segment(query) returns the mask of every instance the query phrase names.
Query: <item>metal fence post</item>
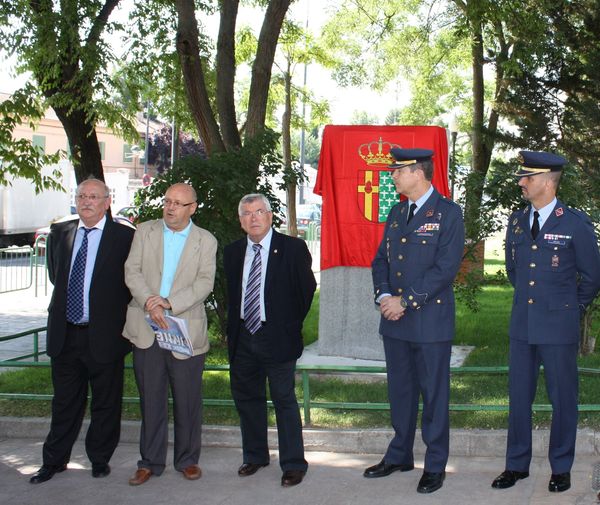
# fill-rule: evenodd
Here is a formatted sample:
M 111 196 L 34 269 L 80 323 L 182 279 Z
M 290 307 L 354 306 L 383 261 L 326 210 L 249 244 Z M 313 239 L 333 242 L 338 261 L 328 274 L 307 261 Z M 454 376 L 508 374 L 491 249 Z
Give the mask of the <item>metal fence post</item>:
M 305 425 L 311 425 L 310 402 L 310 393 L 309 378 L 309 374 L 307 370 L 303 370 L 302 373 L 303 395 L 303 405 L 304 413 Z

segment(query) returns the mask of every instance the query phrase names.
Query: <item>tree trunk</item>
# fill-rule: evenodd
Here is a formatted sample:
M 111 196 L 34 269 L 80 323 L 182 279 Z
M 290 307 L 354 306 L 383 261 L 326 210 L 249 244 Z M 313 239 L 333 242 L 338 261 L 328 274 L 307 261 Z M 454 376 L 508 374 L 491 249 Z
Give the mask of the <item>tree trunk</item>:
M 176 0 L 175 4 L 178 15 L 178 23 L 176 41 L 176 46 L 182 68 L 186 93 L 190 110 L 200 136 L 204 143 L 208 154 L 225 150 L 225 146 L 221 137 L 214 113 L 211 106 L 205 81 L 203 67 L 200 55 L 199 36 L 198 24 L 195 15 L 194 0 Z
M 284 173 L 292 174 L 291 137 L 291 118 L 292 114 L 291 99 L 291 81 L 290 62 L 288 61 L 287 69 L 284 75 L 285 102 L 282 120 L 282 146 L 284 166 Z M 286 189 L 287 221 L 287 234 L 293 236 L 298 236 L 296 214 L 296 195 L 297 185 L 294 177 L 288 183 Z
M 78 110 L 71 110 L 54 107 L 57 116 L 61 122 L 66 133 L 68 139 L 74 166 L 75 175 L 77 184 L 79 184 L 88 177 L 91 176 L 104 181 L 103 169 L 98 141 L 94 124 L 89 119 L 84 111 Z
M 241 139 L 237 124 L 234 95 L 234 88 L 236 67 L 235 60 L 235 29 L 239 0 L 222 0 L 221 5 L 219 35 L 218 34 L 216 69 L 217 91 L 216 101 L 224 144 L 228 151 L 241 146 Z
M 292 0 L 270 0 L 265 15 L 258 42 L 256 57 L 253 64 L 246 128 L 246 138 L 253 138 L 264 129 L 267 101 L 270 84 L 271 74 L 276 48 L 282 24 L 290 4 Z

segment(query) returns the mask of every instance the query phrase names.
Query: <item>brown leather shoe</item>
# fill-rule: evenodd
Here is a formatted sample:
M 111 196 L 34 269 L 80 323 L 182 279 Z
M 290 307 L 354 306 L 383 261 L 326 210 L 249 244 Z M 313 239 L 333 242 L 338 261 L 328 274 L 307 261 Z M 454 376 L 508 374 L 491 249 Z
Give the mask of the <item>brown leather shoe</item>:
M 129 485 L 134 486 L 141 485 L 148 481 L 152 474 L 151 470 L 147 468 L 138 468 L 135 473 L 133 477 L 129 479 Z
M 191 465 L 185 468 L 184 468 L 182 472 L 185 479 L 190 480 L 195 480 L 199 479 L 202 475 L 202 473 L 201 468 L 197 465 Z
M 287 470 L 283 472 L 281 480 L 281 485 L 284 487 L 291 487 L 296 485 L 302 482 L 304 476 L 305 476 L 306 472 L 302 470 Z

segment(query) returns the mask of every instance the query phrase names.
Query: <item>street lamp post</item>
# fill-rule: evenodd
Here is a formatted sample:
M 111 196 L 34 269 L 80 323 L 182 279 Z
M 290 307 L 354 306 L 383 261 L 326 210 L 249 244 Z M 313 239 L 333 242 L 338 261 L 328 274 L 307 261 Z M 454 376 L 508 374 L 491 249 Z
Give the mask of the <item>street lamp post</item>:
M 451 158 L 450 174 L 451 184 L 451 199 L 454 200 L 454 189 L 456 174 L 456 153 L 455 151 L 458 132 L 458 125 L 456 115 L 453 114 L 450 120 L 449 125 L 449 129 L 451 136 L 452 145 Z

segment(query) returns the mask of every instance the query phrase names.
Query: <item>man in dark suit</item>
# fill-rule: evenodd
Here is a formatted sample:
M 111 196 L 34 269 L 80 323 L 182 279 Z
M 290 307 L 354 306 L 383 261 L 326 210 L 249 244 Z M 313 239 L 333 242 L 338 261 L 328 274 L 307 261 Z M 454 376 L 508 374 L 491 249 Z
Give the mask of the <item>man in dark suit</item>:
M 422 437 L 427 447 L 423 473 L 417 488 L 418 493 L 431 493 L 440 488 L 444 479 L 449 447 L 449 374 L 451 347 L 455 324 L 455 305 L 452 285 L 461 263 L 464 244 L 464 226 L 459 206 L 439 194 L 431 184 L 433 172 L 432 151 L 424 149 L 405 149 L 395 148 L 390 151 L 396 161 L 391 166 L 396 190 L 408 198 L 392 208 L 387 219 L 383 238 L 372 264 L 375 299 L 381 310 L 380 333 L 383 337 L 388 379 L 388 392 L 395 435 L 380 463 L 365 469 L 364 476 L 368 478 L 384 477 L 395 471 L 411 471 L 414 467 L 413 449 L 420 394 L 423 398 Z
M 227 331 L 230 365 L 230 375 L 232 394 L 240 416 L 243 450 L 243 463 L 238 470 L 239 476 L 249 476 L 268 464 L 266 384 L 268 378 L 270 393 L 275 409 L 277 422 L 282 486 L 288 487 L 301 483 L 308 466 L 304 456 L 301 420 L 294 389 L 296 360 L 302 354 L 303 344 L 301 331 L 304 319 L 310 308 L 316 284 L 311 268 L 311 256 L 304 241 L 273 231 L 271 206 L 263 194 L 249 194 L 241 199 L 238 210 L 241 226 L 248 236 L 225 247 L 224 260 L 228 291 L 228 324 Z
M 51 358 L 53 391 L 51 428 L 43 447 L 43 466 L 29 479 L 32 484 L 45 482 L 66 469 L 73 445 L 79 433 L 87 404 L 88 385 L 91 387 L 91 419 L 85 442 L 87 454 L 92 464 L 92 477 L 106 477 L 110 472 L 109 461 L 119 441 L 123 382 L 124 357 L 132 347 L 122 336 L 130 294 L 124 282 L 124 266 L 134 234 L 134 228 L 112 222 L 106 215 L 111 202 L 109 188 L 99 179 L 87 179 L 79 185 L 76 192 L 76 205 L 79 219 L 52 225 L 48 240 L 47 256 L 49 279 L 55 285 L 49 310 L 47 337 L 47 353 Z
M 555 198 L 565 160 L 562 156 L 544 152 L 520 151 L 519 161 L 522 166 L 516 175 L 524 197 L 531 205 L 513 213 L 509 219 L 505 244 L 507 274 L 514 290 L 510 329 L 509 378 L 509 422 L 505 471 L 493 481 L 492 487 L 500 489 L 511 487 L 519 480 L 528 477 L 532 451 L 532 416 L 531 407 L 535 397 L 540 364 L 544 366 L 546 387 L 553 411 L 548 455 L 552 472 L 548 486 L 549 492 L 561 492 L 570 488 L 570 471 L 574 458 L 578 411 L 578 385 L 577 356 L 580 333 L 580 317 L 600 290 L 600 254 L 593 226 L 586 214 L 568 207 Z

